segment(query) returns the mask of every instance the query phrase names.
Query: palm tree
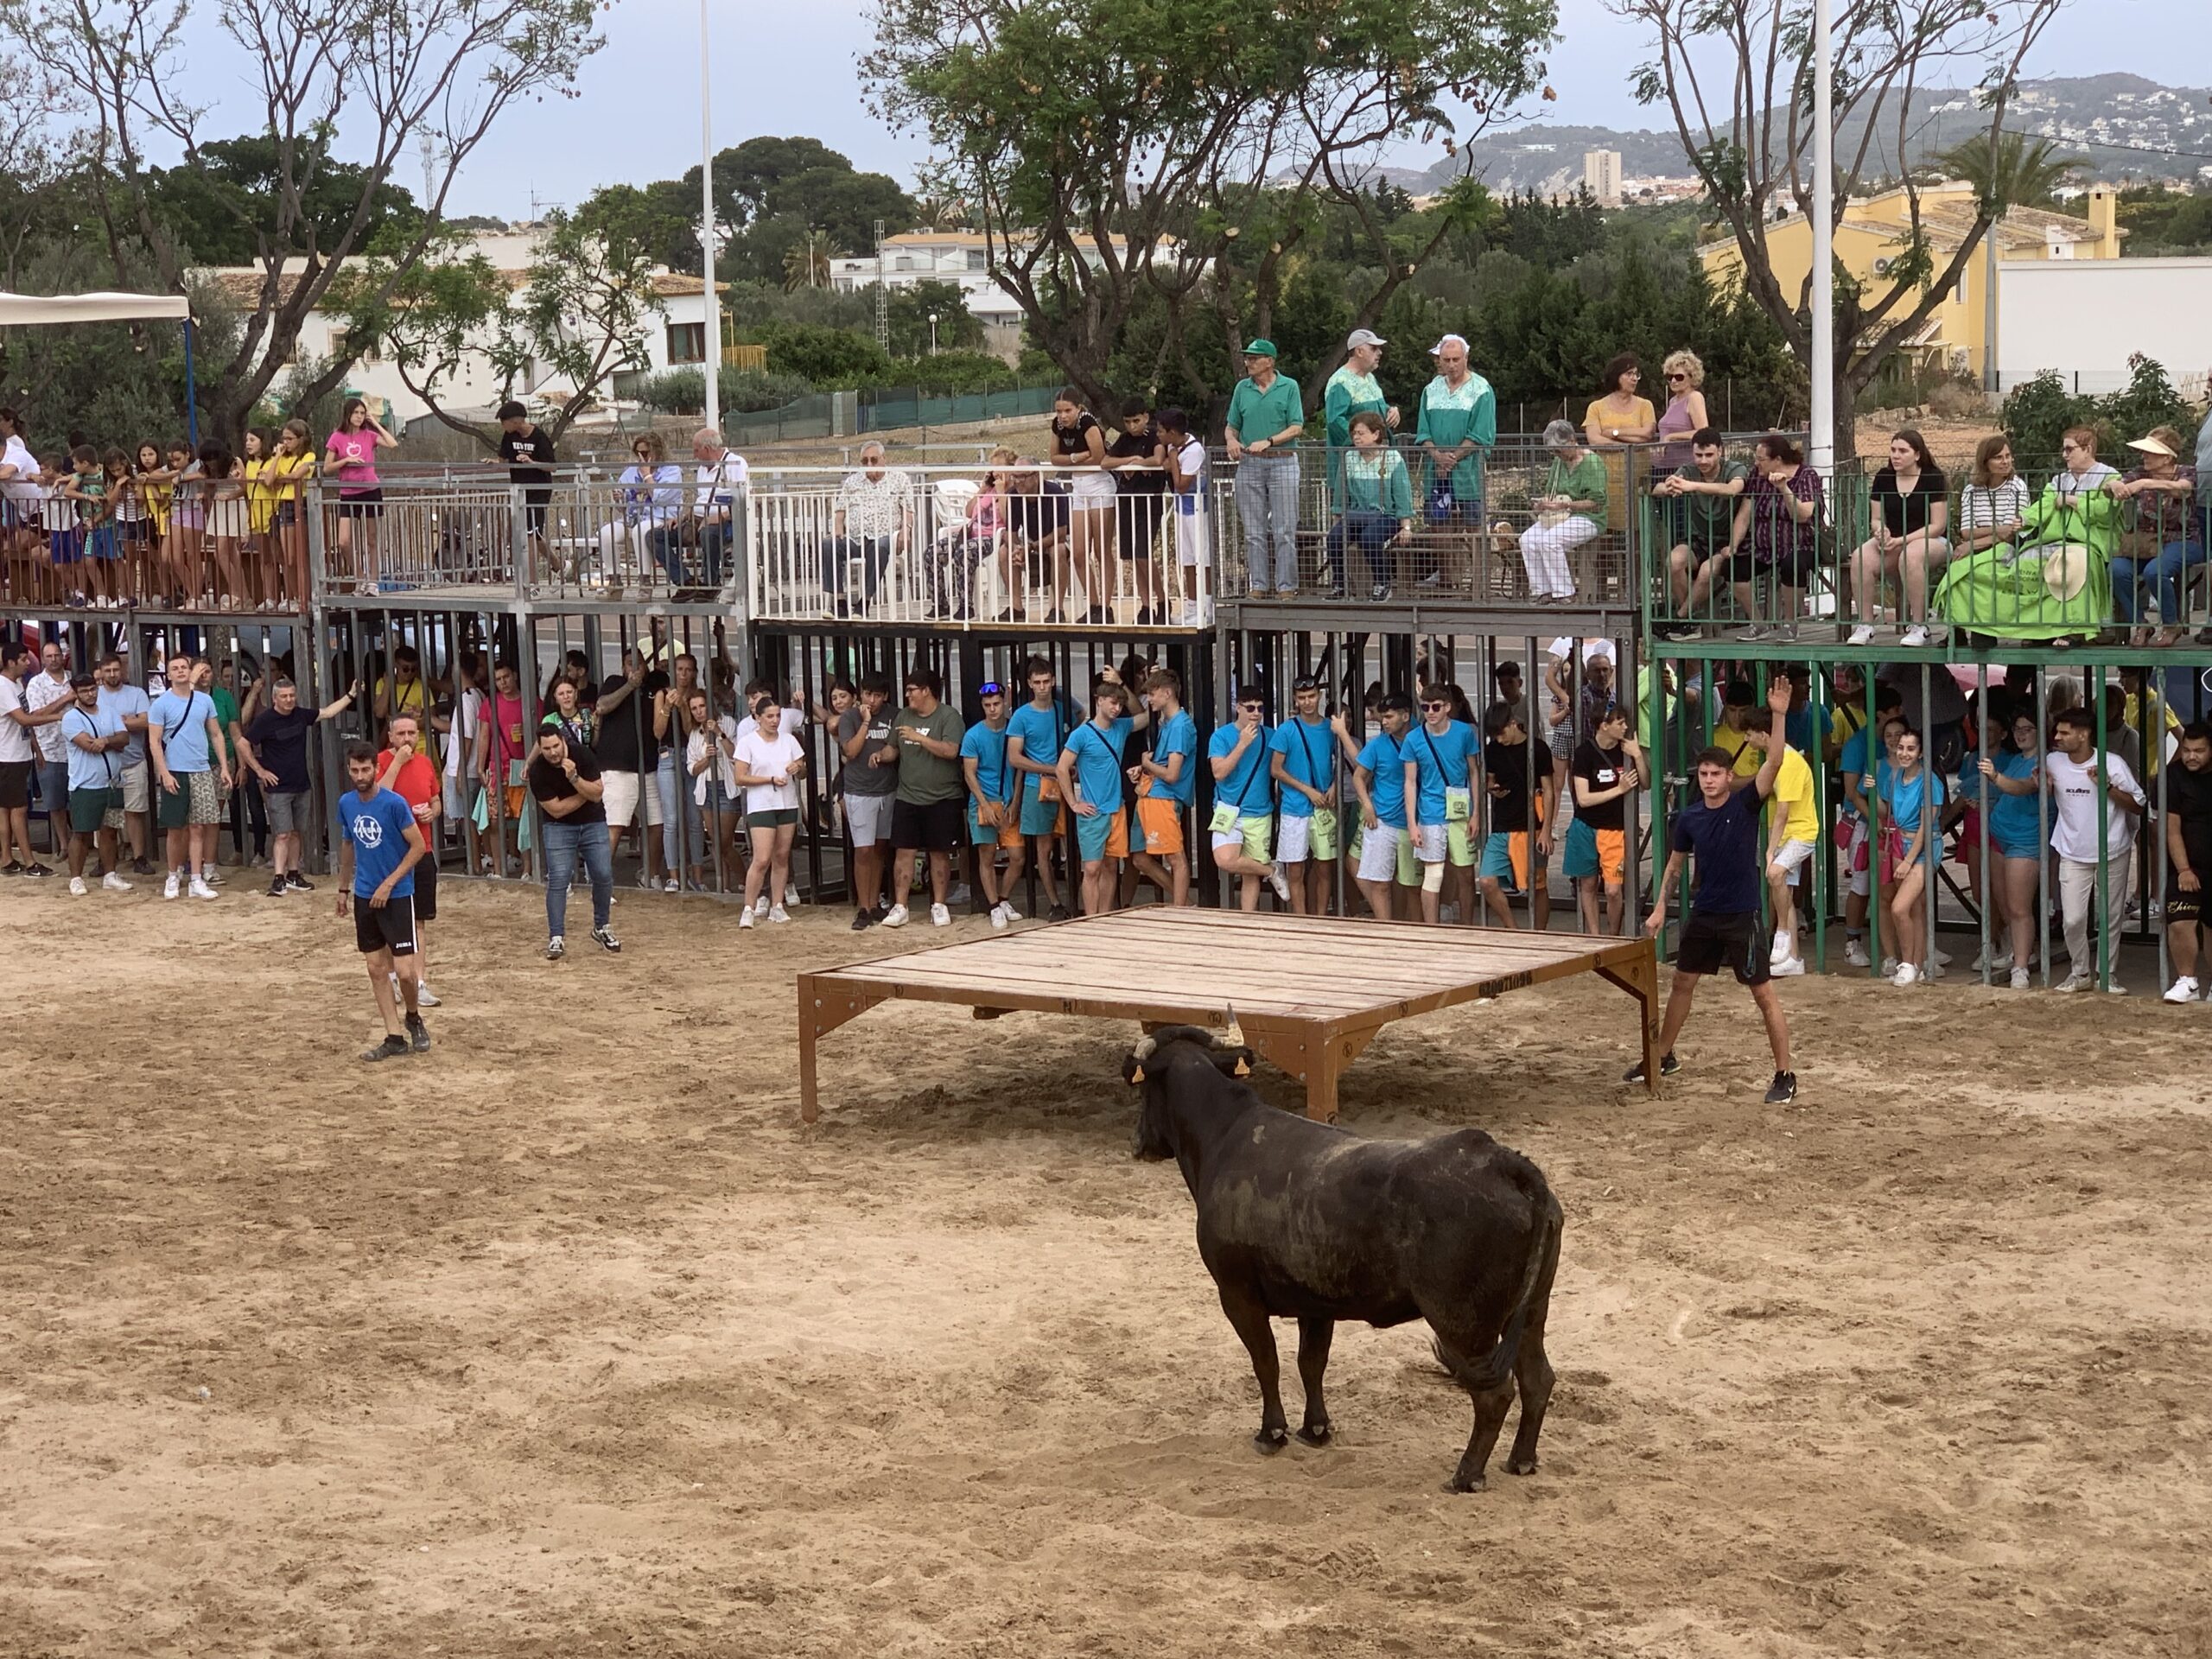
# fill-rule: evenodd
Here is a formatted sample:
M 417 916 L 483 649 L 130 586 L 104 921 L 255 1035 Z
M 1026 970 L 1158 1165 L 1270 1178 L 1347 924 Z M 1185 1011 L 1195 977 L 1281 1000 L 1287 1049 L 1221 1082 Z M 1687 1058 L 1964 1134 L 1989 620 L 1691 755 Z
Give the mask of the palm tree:
M 2051 200 L 2056 188 L 2088 169 L 2084 159 L 2058 155 L 2056 142 L 2007 131 L 1998 134 L 1993 147 L 1990 134 L 1984 130 L 1936 158 L 1949 175 L 1969 184 L 1974 190 L 1979 217 L 1988 221 L 1983 241 L 1985 300 L 1982 387 L 1990 395 L 1997 394 L 1997 226 L 2009 208 L 2042 205 Z
M 791 292 L 802 287 L 815 288 L 829 286 L 830 276 L 830 264 L 836 251 L 827 232 L 809 231 L 804 238 L 788 247 L 784 260 L 785 291 Z

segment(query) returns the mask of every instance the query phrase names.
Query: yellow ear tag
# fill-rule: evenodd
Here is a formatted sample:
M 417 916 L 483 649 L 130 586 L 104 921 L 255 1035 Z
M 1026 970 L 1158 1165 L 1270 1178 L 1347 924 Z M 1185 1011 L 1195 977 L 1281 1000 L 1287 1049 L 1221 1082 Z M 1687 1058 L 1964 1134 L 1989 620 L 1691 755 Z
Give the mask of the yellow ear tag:
M 1235 1065 L 1234 1075 L 1241 1077 L 1250 1075 L 1251 1068 L 1249 1059 L 1240 1055 Z
M 1145 1079 L 1146 1074 L 1141 1064 L 1133 1068 L 1129 1081 L 1132 1086 L 1141 1084 Z

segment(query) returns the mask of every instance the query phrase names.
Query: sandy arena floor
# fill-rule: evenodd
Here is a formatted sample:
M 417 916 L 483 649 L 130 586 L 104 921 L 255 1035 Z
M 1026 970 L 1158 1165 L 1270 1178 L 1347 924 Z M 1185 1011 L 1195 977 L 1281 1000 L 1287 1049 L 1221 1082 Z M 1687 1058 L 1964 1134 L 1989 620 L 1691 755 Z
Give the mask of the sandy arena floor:
M 1193 1250 L 1189 1201 L 1172 1166 L 1132 1163 L 1122 1028 L 888 1005 L 825 1041 L 825 1121 L 796 1126 L 792 970 L 934 942 L 931 929 L 856 938 L 839 912 L 741 937 L 724 909 L 625 896 L 622 956 L 543 964 L 534 893 L 452 890 L 436 944 L 433 1055 L 372 1070 L 353 1058 L 374 1033 L 349 927 L 314 900 L 238 896 L 215 905 L 86 898 L 10 881 L 0 899 L 14 950 L 0 1058 L 16 1082 L 0 1160 L 0 1653 L 10 1655 L 2202 1655 L 2212 1624 L 2206 1365 L 2212 1309 L 2212 1019 L 2150 1001 L 1789 983 L 1807 1089 L 1799 1108 L 1771 1110 L 1749 1003 L 1725 987 L 1683 1045 L 1688 1069 L 1656 1106 L 1622 1088 L 1631 1005 L 1594 980 L 1393 1027 L 1350 1074 L 1346 1121 L 1395 1135 L 1480 1123 L 1545 1166 L 1569 1217 L 1549 1348 L 1562 1376 L 1536 1474 L 1466 1498 L 1443 1492 L 1470 1411 L 1426 1358 L 1423 1328 L 1341 1332 L 1331 1376 L 1336 1448 L 1255 1456 L 1256 1387 Z

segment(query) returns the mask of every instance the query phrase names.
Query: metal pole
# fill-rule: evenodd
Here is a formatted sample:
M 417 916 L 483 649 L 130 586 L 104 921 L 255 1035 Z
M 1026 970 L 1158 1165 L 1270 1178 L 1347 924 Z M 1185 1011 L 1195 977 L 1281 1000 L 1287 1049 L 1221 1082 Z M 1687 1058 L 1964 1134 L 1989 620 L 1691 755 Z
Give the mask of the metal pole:
M 1814 0 L 1814 172 L 1811 209 L 1812 259 L 1810 294 L 1810 425 L 1808 461 L 1824 480 L 1832 478 L 1834 463 L 1834 343 L 1833 331 L 1833 225 L 1834 176 L 1832 0 Z
M 712 180 L 711 82 L 709 69 L 709 26 L 708 0 L 700 0 L 700 61 L 702 153 L 702 203 L 701 233 L 703 311 L 705 325 L 704 424 L 720 429 L 719 372 L 721 362 L 721 320 L 715 283 L 715 251 L 714 198 Z

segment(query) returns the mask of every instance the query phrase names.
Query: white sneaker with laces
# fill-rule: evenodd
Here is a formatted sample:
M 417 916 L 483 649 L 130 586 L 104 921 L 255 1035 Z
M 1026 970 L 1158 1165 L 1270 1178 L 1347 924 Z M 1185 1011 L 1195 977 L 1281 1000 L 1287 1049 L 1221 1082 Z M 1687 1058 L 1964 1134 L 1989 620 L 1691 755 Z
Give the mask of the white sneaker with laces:
M 417 983 L 417 1005 L 421 1007 L 435 1007 L 442 1006 L 441 1001 L 426 983 Z
M 124 879 L 119 874 L 110 872 L 103 877 L 101 885 L 105 890 L 114 892 L 129 892 L 133 890 L 134 884 Z
M 939 928 L 948 926 L 951 924 L 951 916 L 948 906 L 943 904 L 933 904 L 931 907 L 930 915 L 932 925 Z
M 994 931 L 1002 931 L 1007 927 L 1007 920 L 1005 907 L 1002 904 L 993 907 L 989 913 L 989 921 Z
M 175 900 L 180 895 L 182 877 L 177 871 L 172 870 L 166 876 L 163 890 L 163 898 L 167 900 Z
M 1793 956 L 1771 963 L 1770 969 L 1770 977 L 1798 976 L 1805 975 L 1807 971 L 1806 966 L 1802 960 Z
M 1845 950 L 1845 958 L 1848 965 L 1859 968 L 1865 968 L 1870 966 L 1870 957 L 1863 939 L 1852 938 L 1847 940 Z
M 1952 963 L 1953 957 L 1939 946 L 1932 948 L 1931 961 L 1938 965 L 1947 966 Z
M 1916 982 L 1920 976 L 1919 972 L 1913 963 L 1905 962 L 1898 963 L 1892 979 L 1892 983 L 1900 988 L 1909 988 Z
M 755 912 L 750 906 L 742 908 L 740 912 L 738 925 L 741 929 L 752 929 L 755 925 Z
M 771 907 L 771 902 L 769 897 L 763 893 L 756 901 L 753 908 L 755 914 L 763 917 L 766 916 Z
M 1929 643 L 1929 631 L 1924 625 L 1916 624 L 1907 628 L 1900 638 L 1899 644 L 1902 648 L 1920 648 L 1927 646 Z
M 1008 923 L 1024 918 L 1021 915 L 1008 901 L 1002 901 L 999 907 Z
M 2066 977 L 2057 982 L 2052 988 L 2057 992 L 2069 994 L 2076 993 L 2086 988 L 2090 982 L 2085 976 L 2070 972 Z
M 774 905 L 770 907 L 768 913 L 768 920 L 774 924 L 788 924 L 791 918 L 785 906 L 781 905 Z
M 188 885 L 189 896 L 195 899 L 213 900 L 220 897 L 211 886 L 198 877 L 194 877 Z
M 1271 866 L 1268 879 L 1268 884 L 1281 902 L 1288 903 L 1290 896 L 1289 887 L 1282 864 L 1279 861 Z
M 1791 958 L 1794 954 L 1794 941 L 1791 935 L 1786 931 L 1777 931 L 1773 937 L 1770 950 L 1770 963 L 1777 965 Z
M 73 876 L 70 879 L 68 889 L 72 896 L 86 896 L 89 891 L 86 882 L 81 876 Z
M 2187 1003 L 2196 997 L 2198 988 L 2197 982 L 2193 976 L 2183 976 L 2177 977 L 2172 985 L 2161 999 L 2167 1003 L 2177 1004 Z
M 909 912 L 906 904 L 899 903 L 893 905 L 880 919 L 880 925 L 886 927 L 896 928 L 905 926 L 909 919 Z
M 1862 623 L 1853 628 L 1847 639 L 1847 644 L 1854 647 L 1869 646 L 1874 640 L 1875 630 L 1872 625 Z
M 2027 968 L 2017 966 L 2012 969 L 2010 976 L 2010 988 L 2015 991 L 2030 989 L 2031 983 L 2031 973 Z

